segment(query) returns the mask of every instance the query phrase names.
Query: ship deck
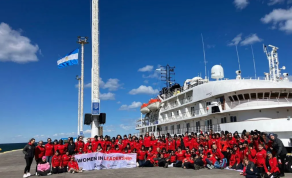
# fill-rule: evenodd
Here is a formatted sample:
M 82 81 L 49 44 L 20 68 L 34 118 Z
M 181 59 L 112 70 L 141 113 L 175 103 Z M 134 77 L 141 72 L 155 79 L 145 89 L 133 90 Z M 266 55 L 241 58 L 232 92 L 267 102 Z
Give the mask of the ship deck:
M 198 177 L 205 178 L 211 178 L 215 177 L 220 178 L 224 178 L 228 177 L 233 178 L 243 178 L 237 171 L 213 169 L 213 170 L 204 169 L 200 170 L 186 170 L 179 168 L 158 168 L 144 168 L 122 169 L 100 170 L 90 171 L 86 171 L 82 173 L 77 174 L 73 174 L 65 173 L 54 175 L 48 176 L 51 177 L 57 178 L 86 177 L 95 177 L 98 175 L 99 177 L 118 178 L 125 178 L 123 177 L 134 178 L 164 177 L 173 178 L 179 177 L 188 178 Z M 25 164 L 24 156 L 21 150 L 16 150 L 18 151 L 13 151 L 4 153 L 0 153 L 0 178 L 17 178 L 22 177 Z M 35 161 L 34 161 L 31 169 L 31 173 L 34 173 L 35 169 Z M 292 178 L 292 174 L 286 174 L 285 177 Z

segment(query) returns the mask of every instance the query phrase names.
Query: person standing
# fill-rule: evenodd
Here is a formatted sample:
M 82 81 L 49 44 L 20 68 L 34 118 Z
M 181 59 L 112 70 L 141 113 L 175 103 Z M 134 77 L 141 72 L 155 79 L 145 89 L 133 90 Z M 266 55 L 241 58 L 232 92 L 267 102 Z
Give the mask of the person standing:
M 45 147 L 43 146 L 43 142 L 42 140 L 38 142 L 38 144 L 35 149 L 35 153 L 36 167 L 36 171 L 35 175 L 38 175 L 37 169 L 38 165 L 42 160 L 42 159 L 45 154 Z
M 30 139 L 28 143 L 23 149 L 23 153 L 25 154 L 26 166 L 24 170 L 24 174 L 23 177 L 25 178 L 31 176 L 30 171 L 31 164 L 32 164 L 35 153 L 35 139 L 33 138 L 31 139 Z
M 48 142 L 45 146 L 45 151 L 46 161 L 50 163 L 48 164 L 51 164 L 52 157 L 54 154 L 54 144 L 53 146 L 51 138 L 48 138 L 47 141 Z
M 280 177 L 286 176 L 284 174 L 285 167 L 285 163 L 287 151 L 283 144 L 283 143 L 279 138 L 278 139 L 276 134 L 271 133 L 270 136 L 271 141 L 272 139 L 272 147 L 271 149 L 275 151 L 276 151 L 276 153 L 275 157 L 278 159 L 279 163 L 280 173 Z
M 73 139 L 70 138 L 70 139 L 67 146 L 67 150 L 69 153 L 69 155 L 71 155 L 75 154 L 76 150 L 76 146 L 74 142 L 73 143 Z

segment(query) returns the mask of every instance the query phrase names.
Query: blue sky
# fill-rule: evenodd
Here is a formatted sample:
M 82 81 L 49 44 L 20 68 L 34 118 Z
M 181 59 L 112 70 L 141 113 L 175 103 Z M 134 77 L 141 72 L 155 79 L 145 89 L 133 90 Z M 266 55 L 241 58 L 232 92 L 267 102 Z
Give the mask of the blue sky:
M 288 68 L 285 72 L 291 73 L 292 35 L 292 4 L 291 0 L 145 0 L 99 0 L 100 20 L 100 75 L 102 79 L 101 88 L 101 111 L 107 113 L 107 122 L 104 128 L 105 133 L 112 136 L 137 132 L 134 123 L 140 116 L 140 104 L 155 97 L 158 90 L 164 86 L 155 70 L 160 65 L 169 64 L 176 67 L 176 81 L 181 84 L 187 79 L 195 77 L 200 73 L 204 76 L 204 62 L 201 39 L 201 32 L 204 35 L 208 73 L 213 65 L 219 64 L 223 66 L 226 78 L 235 78 L 235 71 L 239 69 L 234 45 L 237 44 L 240 57 L 242 77 L 253 77 L 254 73 L 250 43 L 253 47 L 257 69 L 257 76 L 264 76 L 263 72 L 268 72 L 268 65 L 266 57 L 262 49 L 262 44 L 272 44 L 279 47 L 280 66 L 284 65 Z M 91 42 L 91 35 L 90 0 L 27 0 L 0 1 L 0 71 L 1 75 L 0 80 L 1 85 L 0 94 L 0 143 L 25 142 L 32 137 L 39 139 L 68 137 L 77 133 L 77 92 L 75 76 L 80 74 L 80 65 L 58 69 L 56 63 L 58 59 L 79 46 L 76 42 L 78 36 L 88 36 Z M 85 76 L 84 113 L 91 113 L 91 44 L 85 46 Z M 84 130 L 90 129 L 87 125 Z

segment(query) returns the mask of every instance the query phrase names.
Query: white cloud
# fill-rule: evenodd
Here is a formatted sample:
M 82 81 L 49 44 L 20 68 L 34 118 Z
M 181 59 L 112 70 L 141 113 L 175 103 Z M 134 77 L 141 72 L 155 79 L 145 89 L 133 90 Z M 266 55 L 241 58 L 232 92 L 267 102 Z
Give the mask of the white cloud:
M 237 9 L 242 9 L 246 8 L 249 3 L 248 0 L 234 0 L 234 3 Z
M 268 23 L 272 23 L 273 24 L 272 28 L 277 29 L 284 31 L 288 33 L 291 33 L 292 31 L 292 7 L 289 8 L 291 9 L 275 9 L 264 17 L 262 18 L 261 19 L 262 22 L 268 24 Z
M 132 95 L 141 94 L 147 94 L 151 95 L 158 94 L 159 91 L 157 89 L 153 89 L 151 86 L 147 86 L 141 85 L 140 87 L 136 89 L 133 89 L 128 93 Z
M 120 104 L 122 102 L 118 101 L 117 104 Z
M 115 100 L 115 94 L 110 92 L 106 93 L 100 93 L 100 99 L 103 100 Z
M 239 34 L 232 40 L 233 41 L 228 44 L 230 46 L 235 46 L 239 44 L 239 43 L 242 39 L 241 35 L 242 37 L 242 33 Z
M 142 104 L 143 103 L 139 102 L 134 101 L 134 103 L 133 101 L 131 105 L 122 105 L 119 110 L 127 110 L 139 108 Z
M 54 137 L 58 137 L 62 136 L 63 137 L 72 137 L 76 136 L 76 133 L 75 132 L 71 132 L 69 133 L 57 133 L 52 136 Z
M 1 24 L 0 22 L 0 61 L 4 62 L 9 61 L 18 63 L 22 63 L 33 62 L 38 61 L 38 58 L 36 54 L 37 53 L 39 49 L 38 45 L 32 45 L 30 39 L 26 37 L 21 35 L 21 32 L 14 30 L 7 24 L 2 22 Z
M 241 42 L 240 44 L 244 46 L 246 45 L 250 45 L 257 42 L 261 42 L 263 40 L 261 39 L 255 34 L 252 34 L 248 36 L 242 41 Z
M 148 80 L 144 80 L 144 83 L 147 84 L 150 82 Z
M 99 81 L 100 88 L 104 89 L 108 89 L 110 91 L 114 91 L 118 90 L 121 86 L 120 82 L 119 84 L 119 79 L 113 78 L 108 79 L 108 81 L 104 82 L 101 77 Z M 91 88 L 91 83 L 86 83 L 88 84 L 84 84 L 84 88 Z M 78 84 L 76 84 L 75 87 L 78 88 Z
M 135 125 L 128 125 L 120 124 L 120 127 L 125 130 L 127 131 L 135 128 Z
M 153 70 L 153 66 L 151 65 L 146 65 L 146 66 L 139 69 L 137 70 L 140 72 L 149 72 Z
M 268 3 L 269 6 L 273 6 L 272 5 L 284 3 L 285 0 L 270 0 Z
M 91 130 L 89 129 L 82 132 L 85 134 L 91 134 Z
M 110 133 L 115 131 L 116 126 L 114 125 L 104 125 L 103 128 L 103 132 L 106 133 Z

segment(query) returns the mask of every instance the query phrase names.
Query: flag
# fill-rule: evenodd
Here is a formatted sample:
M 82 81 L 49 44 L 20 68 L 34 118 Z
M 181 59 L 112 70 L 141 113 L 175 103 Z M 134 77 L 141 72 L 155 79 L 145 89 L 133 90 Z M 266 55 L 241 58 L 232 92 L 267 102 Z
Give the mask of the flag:
M 76 65 L 78 64 L 78 57 L 79 49 L 75 49 L 75 50 L 64 56 L 64 57 L 57 61 L 58 68 L 63 68 L 67 66 Z

